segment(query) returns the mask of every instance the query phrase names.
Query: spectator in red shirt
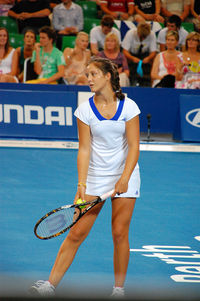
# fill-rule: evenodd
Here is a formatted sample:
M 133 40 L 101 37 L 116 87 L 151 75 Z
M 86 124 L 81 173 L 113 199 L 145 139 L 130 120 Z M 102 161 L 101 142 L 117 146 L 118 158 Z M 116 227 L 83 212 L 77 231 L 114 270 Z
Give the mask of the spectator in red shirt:
M 133 19 L 134 9 L 134 1 L 132 0 L 101 0 L 101 4 L 100 6 L 102 11 L 106 14 L 110 15 L 114 17 L 114 19 L 128 20 L 132 20 Z

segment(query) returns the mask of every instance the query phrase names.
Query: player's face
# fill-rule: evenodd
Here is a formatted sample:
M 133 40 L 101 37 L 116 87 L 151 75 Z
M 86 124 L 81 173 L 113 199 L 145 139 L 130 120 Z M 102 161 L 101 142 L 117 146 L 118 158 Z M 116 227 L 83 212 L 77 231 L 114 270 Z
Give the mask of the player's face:
M 169 36 L 168 38 L 167 36 L 166 43 L 167 49 L 175 49 L 178 43 L 175 37 L 176 36 Z
M 88 65 L 86 69 L 86 75 L 88 79 L 88 83 L 92 92 L 99 92 L 103 90 L 107 85 L 109 81 L 109 75 L 107 74 L 108 75 L 103 74 L 103 72 L 92 63 Z
M 28 31 L 28 33 L 27 31 L 24 37 L 24 43 L 29 46 L 33 46 L 36 41 L 35 42 L 35 37 L 34 33 Z
M 0 44 L 1 46 L 5 46 L 7 42 L 8 38 L 7 33 L 6 31 L 2 29 L 1 31 L 0 29 Z

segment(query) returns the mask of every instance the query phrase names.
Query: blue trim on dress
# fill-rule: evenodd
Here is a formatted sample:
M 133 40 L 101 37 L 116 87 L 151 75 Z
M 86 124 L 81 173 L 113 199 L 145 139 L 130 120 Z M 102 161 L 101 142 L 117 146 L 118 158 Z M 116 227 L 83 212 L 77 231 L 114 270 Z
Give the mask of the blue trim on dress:
M 90 99 L 89 97 L 89 101 L 91 108 L 95 115 L 100 121 L 105 120 L 118 120 L 121 114 L 124 104 L 125 99 L 119 101 L 119 104 L 117 110 L 115 114 L 111 119 L 107 119 L 101 115 L 97 109 L 95 104 L 94 101 L 94 97 L 93 95 Z

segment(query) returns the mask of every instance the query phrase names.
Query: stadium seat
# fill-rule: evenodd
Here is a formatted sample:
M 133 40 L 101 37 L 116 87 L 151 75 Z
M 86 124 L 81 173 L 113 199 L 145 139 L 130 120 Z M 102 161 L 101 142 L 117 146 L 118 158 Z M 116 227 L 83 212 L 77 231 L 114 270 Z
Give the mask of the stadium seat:
M 18 33 L 18 25 L 16 20 L 10 17 L 6 16 L 0 16 L 0 27 L 5 27 L 7 29 L 9 33 Z
M 190 32 L 194 31 L 194 24 L 192 23 L 186 22 L 182 22 L 182 26 L 184 29 L 190 33 Z
M 76 5 L 77 4 L 81 6 L 83 10 L 84 18 L 97 18 L 97 6 L 96 2 L 90 1 L 76 1 Z
M 62 52 L 66 47 L 73 48 L 74 48 L 75 44 L 75 42 L 76 36 L 63 36 L 62 39 Z
M 20 47 L 24 45 L 24 35 L 22 34 L 13 33 L 9 33 L 9 35 L 10 45 L 14 48 Z
M 23 80 L 24 83 L 29 80 L 37 79 L 38 77 L 39 76 L 35 73 L 34 68 L 34 63 L 31 62 L 31 58 L 27 58 L 24 63 L 24 67 Z
M 96 26 L 100 25 L 101 21 L 100 19 L 90 18 L 85 18 L 84 21 L 84 28 L 83 30 L 87 33 L 89 34 L 91 29 Z

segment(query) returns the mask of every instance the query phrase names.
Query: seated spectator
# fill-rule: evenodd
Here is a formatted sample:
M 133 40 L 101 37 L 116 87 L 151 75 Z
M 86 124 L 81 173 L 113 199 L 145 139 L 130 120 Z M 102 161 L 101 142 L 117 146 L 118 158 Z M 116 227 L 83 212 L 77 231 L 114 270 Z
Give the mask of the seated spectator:
M 177 50 L 184 50 L 185 40 L 188 34 L 188 33 L 181 25 L 181 19 L 180 17 L 176 15 L 173 15 L 169 17 L 167 21 L 167 26 L 160 31 L 157 38 L 157 43 L 158 43 L 160 47 L 160 51 L 162 51 L 166 50 L 166 35 L 168 31 L 177 31 L 179 35 L 179 39 L 177 47 Z
M 8 16 L 8 12 L 13 5 L 15 4 L 15 0 L 0 0 L 0 16 Z
M 135 21 L 139 23 L 141 22 L 148 21 L 153 21 L 157 22 L 164 23 L 164 18 L 160 15 L 161 5 L 160 0 L 134 0 L 135 6 L 135 11 L 136 15 L 134 17 Z
M 32 55 L 36 41 L 36 36 L 35 32 L 31 29 L 27 29 L 24 34 L 24 46 L 16 48 L 16 54 L 15 58 L 17 66 L 18 72 L 18 76 L 19 82 L 23 82 L 23 78 L 24 64 L 25 59 L 26 59 L 33 56 Z
M 89 60 L 91 56 L 91 53 L 89 49 L 87 49 L 89 42 L 89 38 L 87 33 L 83 32 L 79 32 L 76 38 L 75 44 L 75 48 L 74 49 L 70 48 L 65 48 L 64 53 L 65 62 L 66 62 L 64 78 L 67 82 L 69 84 L 83 85 L 87 85 L 88 83 L 87 77 L 86 77 L 85 73 L 85 69 Z
M 17 74 L 17 70 L 13 62 L 14 60 L 15 49 L 10 46 L 9 41 L 9 34 L 6 28 L 2 27 L 0 27 L 0 82 L 2 82 L 17 83 L 18 81 L 16 75 Z
M 49 16 L 51 12 L 48 2 L 47 2 L 43 0 L 27 0 L 25 1 L 21 1 L 15 4 L 8 12 L 8 16 L 12 17 L 16 19 L 17 19 L 19 27 L 19 32 L 22 33 L 27 28 L 33 28 L 37 34 L 42 26 L 50 26 L 50 21 Z
M 76 4 L 71 1 L 73 0 L 62 0 L 62 3 L 56 6 L 53 10 L 53 27 L 56 31 L 58 35 L 57 47 L 61 50 L 61 37 L 64 35 L 75 35 L 80 31 L 83 29 L 83 12 L 81 6 Z
M 132 29 L 128 30 L 126 34 L 122 43 L 123 52 L 128 60 L 130 72 L 130 76 L 131 84 L 136 84 L 135 81 L 140 85 L 145 85 L 145 80 L 147 85 L 151 84 L 150 83 L 150 72 L 152 63 L 156 55 L 156 37 L 154 32 L 150 28 L 150 24 L 144 23 L 146 22 L 142 22 L 138 24 L 137 29 Z M 140 72 L 140 77 L 137 76 L 137 68 L 142 63 L 143 75 L 142 77 Z
M 200 32 L 200 0 L 191 0 L 191 13 L 194 18 L 193 18 L 192 22 L 194 23 L 195 29 L 198 32 Z
M 170 17 L 172 15 L 177 15 L 181 18 L 182 22 L 187 22 L 187 18 L 190 12 L 190 0 L 161 0 L 161 13 L 165 18 L 165 19 Z
M 151 71 L 152 87 L 174 87 L 175 81 L 176 76 L 177 78 L 177 71 L 179 67 L 180 69 L 180 60 L 179 56 L 180 52 L 176 50 L 176 48 L 179 38 L 178 33 L 175 31 L 168 31 L 166 37 L 166 44 L 167 50 L 164 51 L 158 54 L 157 55 L 153 63 L 152 69 Z
M 33 51 L 32 62 L 34 62 L 34 70 L 39 75 L 38 79 L 34 80 L 27 81 L 27 83 L 32 83 L 53 84 L 57 84 L 59 79 L 63 77 L 64 73 L 64 69 L 65 63 L 64 58 L 62 52 L 55 47 L 53 45 L 56 36 L 54 30 L 47 26 L 40 28 L 40 43 L 35 43 L 35 50 Z
M 93 55 L 97 55 L 99 51 L 103 50 L 104 46 L 104 43 L 106 35 L 111 32 L 117 34 L 118 37 L 121 44 L 121 37 L 120 32 L 117 28 L 113 27 L 114 25 L 114 21 L 113 17 L 108 15 L 104 15 L 101 21 L 101 25 L 93 27 L 90 32 L 90 45 L 91 51 Z
M 178 81 L 176 81 L 175 86 L 176 88 L 187 89 L 200 89 L 200 34 L 196 32 L 192 32 L 190 33 L 189 33 L 186 39 L 185 51 L 184 52 L 180 54 L 181 63 L 181 67 L 178 71 Z
M 103 12 L 104 13 L 111 16 L 115 19 L 126 20 L 133 20 L 134 8 L 134 1 L 132 0 L 101 0 L 101 6 L 100 4 L 101 9 Z
M 120 86 L 128 86 L 130 85 L 129 76 L 129 69 L 126 57 L 125 56 L 120 50 L 120 45 L 118 37 L 115 33 L 111 33 L 107 34 L 105 39 L 104 50 L 98 53 L 98 56 L 109 59 L 113 62 L 118 66 L 118 69 L 120 81 Z

